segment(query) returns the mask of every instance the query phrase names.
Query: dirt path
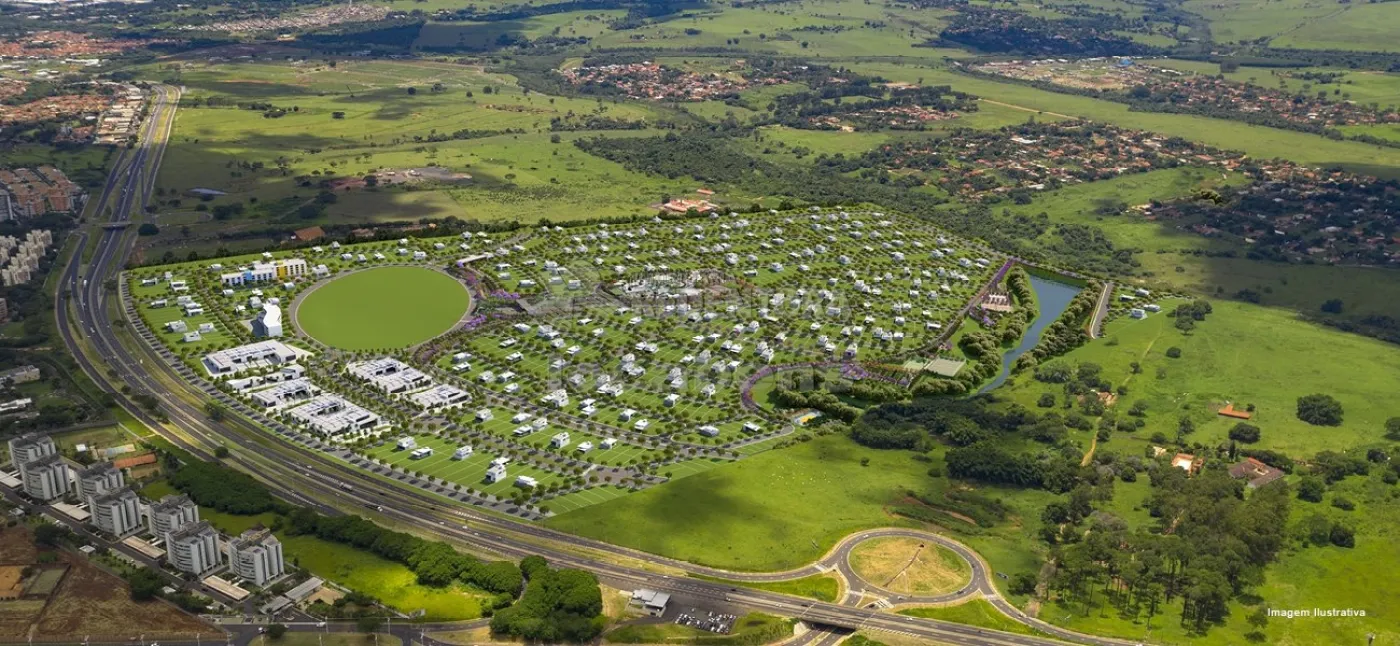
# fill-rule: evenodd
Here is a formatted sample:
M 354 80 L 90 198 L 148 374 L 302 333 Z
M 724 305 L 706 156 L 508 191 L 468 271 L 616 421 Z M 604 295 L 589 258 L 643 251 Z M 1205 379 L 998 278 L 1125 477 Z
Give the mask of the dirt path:
M 979 101 L 1012 109 L 1058 117 L 1066 119 L 1078 119 L 1075 116 L 1059 113 L 1041 110 L 1013 104 L 982 98 Z
M 903 575 L 919 560 L 919 556 L 924 548 L 924 544 L 920 544 L 916 549 L 914 554 L 909 561 L 902 569 L 890 577 L 888 581 L 884 582 L 880 587 L 888 588 L 890 584 Z

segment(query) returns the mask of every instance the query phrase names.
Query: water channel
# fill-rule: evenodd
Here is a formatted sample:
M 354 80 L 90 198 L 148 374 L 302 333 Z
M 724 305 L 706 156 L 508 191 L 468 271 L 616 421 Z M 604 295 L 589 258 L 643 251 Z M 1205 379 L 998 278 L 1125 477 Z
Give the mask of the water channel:
M 1030 279 L 1040 311 L 1016 347 L 1009 350 L 1003 355 L 1002 370 L 998 376 L 978 391 L 980 393 L 989 391 L 1003 384 L 1010 375 L 1011 369 L 1018 357 L 1034 347 L 1039 341 L 1045 329 L 1057 319 L 1076 295 L 1082 290 L 1078 287 L 1031 274 Z

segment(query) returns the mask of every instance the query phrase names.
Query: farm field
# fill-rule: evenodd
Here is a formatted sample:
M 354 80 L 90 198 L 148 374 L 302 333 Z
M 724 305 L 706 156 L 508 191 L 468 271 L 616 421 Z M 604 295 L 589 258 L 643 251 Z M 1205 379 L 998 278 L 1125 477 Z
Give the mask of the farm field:
M 1400 48 L 1393 37 L 1400 25 L 1400 9 L 1382 3 L 1339 7 L 1323 16 L 1309 19 L 1297 28 L 1287 32 L 1269 42 L 1272 46 L 1287 48 L 1393 52 Z
M 1072 364 L 1087 362 L 1099 364 L 1110 382 L 1127 386 L 1126 402 L 1145 401 L 1148 407 L 1145 426 L 1130 435 L 1115 435 L 1112 444 L 1126 441 L 1143 446 L 1125 450 L 1139 454 L 1152 434 L 1159 431 L 1174 437 L 1179 417 L 1190 417 L 1196 424 L 1196 431 L 1185 440 L 1211 446 L 1224 442 L 1235 421 L 1216 415 L 1216 410 L 1227 402 L 1256 407 L 1252 423 L 1263 429 L 1259 446 L 1302 457 L 1323 450 L 1367 445 L 1381 440 L 1385 420 L 1400 413 L 1383 394 L 1400 385 L 1387 366 L 1400 359 L 1400 350 L 1384 343 L 1297 321 L 1286 311 L 1215 300 L 1213 313 L 1188 336 L 1175 329 L 1169 316 L 1154 315 L 1140 321 L 1124 317 L 1108 323 L 1103 334 L 1113 342 L 1099 342 L 1082 347 L 1057 360 Z M 1322 429 L 1295 418 L 1296 398 L 1316 392 L 1328 393 L 1343 402 L 1345 417 L 1342 426 Z M 1031 407 L 1042 393 L 1061 394 L 1058 386 L 1040 383 L 1024 372 L 998 392 Z M 1164 353 L 1174 346 L 1182 351 L 1179 359 L 1168 358 Z M 1131 374 L 1130 363 L 1140 362 L 1142 374 Z
M 1231 0 L 1224 2 L 1217 0 L 1189 0 L 1182 5 L 1188 10 L 1202 16 L 1209 21 L 1213 38 L 1219 42 L 1239 42 L 1273 38 L 1302 27 L 1342 9 L 1339 5 L 1311 0 L 1286 0 L 1282 2 L 1270 2 L 1266 0 Z
M 470 304 L 470 294 L 457 280 L 445 274 L 418 267 L 382 267 L 342 275 L 309 291 L 295 312 L 296 324 L 311 337 L 329 346 L 349 350 L 404 347 L 417 344 L 446 332 L 464 316 Z
M 486 72 L 481 66 L 435 61 L 279 61 L 226 64 L 187 61 L 178 65 L 189 106 L 180 111 L 158 182 L 162 194 L 170 197 L 160 217 L 173 225 L 156 239 L 161 249 L 209 251 L 220 235 L 265 227 L 267 220 L 302 225 L 359 222 L 406 221 L 450 216 L 481 219 L 564 220 L 580 218 L 579 205 L 594 204 L 586 216 L 634 214 L 650 200 L 634 202 L 639 192 L 649 197 L 687 188 L 629 173 L 605 161 L 577 152 L 567 142 L 586 133 L 548 134 L 554 119 L 566 124 L 591 117 L 650 122 L 673 114 L 668 110 L 639 103 L 607 103 L 526 92 L 508 75 Z M 351 189 L 318 213 L 300 210 L 318 192 L 312 181 L 379 175 L 379 187 Z M 209 219 L 207 209 L 240 203 L 246 211 L 229 219 Z M 180 196 L 195 188 L 220 192 L 207 202 Z M 199 217 L 177 225 L 181 213 Z M 437 180 L 440 168 L 451 177 Z

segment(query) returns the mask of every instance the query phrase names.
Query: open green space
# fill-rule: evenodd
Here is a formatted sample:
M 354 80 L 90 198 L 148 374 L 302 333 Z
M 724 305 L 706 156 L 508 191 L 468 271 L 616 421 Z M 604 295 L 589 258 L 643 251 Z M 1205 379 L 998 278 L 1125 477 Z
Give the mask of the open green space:
M 1105 379 L 1126 388 L 1120 406 L 1144 400 L 1148 407 L 1144 427 L 1131 434 L 1115 433 L 1109 445 L 1127 440 L 1144 441 L 1157 431 L 1174 438 L 1180 417 L 1190 417 L 1197 428 L 1185 441 L 1213 446 L 1223 442 L 1236 421 L 1215 414 L 1226 402 L 1255 406 L 1252 422 L 1263 430 L 1259 446 L 1304 458 L 1318 451 L 1342 449 L 1380 441 L 1386 419 L 1400 414 L 1400 408 L 1388 394 L 1400 386 L 1400 377 L 1390 367 L 1400 360 L 1400 347 L 1300 321 L 1287 311 L 1217 300 L 1212 313 L 1188 335 L 1176 329 L 1171 318 L 1159 313 L 1138 321 L 1125 316 L 1106 325 L 1103 340 L 1081 347 L 1058 360 L 1073 364 L 1088 362 L 1102 366 Z M 1343 424 L 1336 427 L 1315 427 L 1296 418 L 1296 399 L 1319 391 L 1341 400 L 1345 412 Z M 1033 408 L 1042 393 L 1062 394 L 1058 385 L 1037 382 L 1027 371 L 997 392 Z M 1169 358 L 1165 352 L 1173 346 L 1181 350 L 1180 358 Z M 1131 371 L 1133 361 L 1142 366 L 1140 375 Z
M 711 566 L 756 571 L 778 570 L 808 564 L 843 536 L 860 529 L 890 524 L 891 520 L 881 509 L 904 489 L 917 486 L 927 479 L 925 467 L 905 453 L 867 450 L 842 436 L 826 436 L 779 451 L 772 451 L 619 499 L 602 503 L 580 512 L 562 514 L 545 521 L 557 529 Z M 869 458 L 869 466 L 860 466 L 862 458 Z
M 331 347 L 353 350 L 405 347 L 423 342 L 449 330 L 462 318 L 470 304 L 470 295 L 464 286 L 451 276 L 422 267 L 383 267 L 345 274 L 313 289 L 295 311 L 296 323 L 304 333 Z
M 1038 631 L 1008 617 L 981 597 L 957 605 L 934 607 L 919 607 L 900 610 L 899 614 L 908 616 L 952 622 L 996 630 L 1011 633 L 1029 635 L 1039 635 Z
M 734 581 L 695 574 L 696 578 L 743 587 L 810 598 L 829 603 L 835 603 L 840 592 L 840 583 L 834 576 L 827 574 L 820 574 L 791 580 L 771 582 L 752 582 Z
M 482 604 L 490 595 L 468 589 L 459 584 L 443 588 L 424 586 L 417 583 L 415 574 L 405 566 L 384 559 L 364 551 L 319 539 L 313 536 L 282 537 L 284 551 L 291 560 L 315 574 L 375 597 L 398 610 L 405 612 L 424 610 L 424 620 L 451 621 L 473 619 L 481 616 Z
M 909 452 L 873 450 L 859 445 L 842 435 L 827 435 L 718 467 L 577 512 L 560 514 L 544 522 L 555 528 L 675 558 L 733 570 L 772 571 L 805 565 L 821 557 L 837 540 L 860 529 L 913 524 L 887 512 L 885 506 L 899 501 L 905 491 L 938 491 L 952 485 L 945 479 L 928 477 L 928 465 Z M 1040 508 L 1057 497 L 1045 491 L 1019 491 L 989 487 L 982 492 L 1005 500 L 1014 515 L 1001 525 L 981 528 L 966 524 L 947 527 L 980 552 L 1000 572 L 1033 571 L 1039 567 L 1039 547 L 1033 540 Z
M 1286 48 L 1393 52 L 1400 48 L 1395 36 L 1400 26 L 1400 6 L 1387 3 L 1367 3 L 1352 5 L 1337 5 L 1335 9 L 1323 16 L 1311 19 L 1269 42 L 1272 46 Z

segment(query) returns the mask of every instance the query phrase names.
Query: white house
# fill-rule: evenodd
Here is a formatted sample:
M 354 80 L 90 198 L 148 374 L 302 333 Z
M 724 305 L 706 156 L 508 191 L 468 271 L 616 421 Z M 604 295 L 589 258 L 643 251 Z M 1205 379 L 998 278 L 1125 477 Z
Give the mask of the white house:
M 264 303 L 261 312 L 254 320 L 252 325 L 255 336 L 266 338 L 274 338 L 283 336 L 282 312 L 279 305 L 271 303 Z

